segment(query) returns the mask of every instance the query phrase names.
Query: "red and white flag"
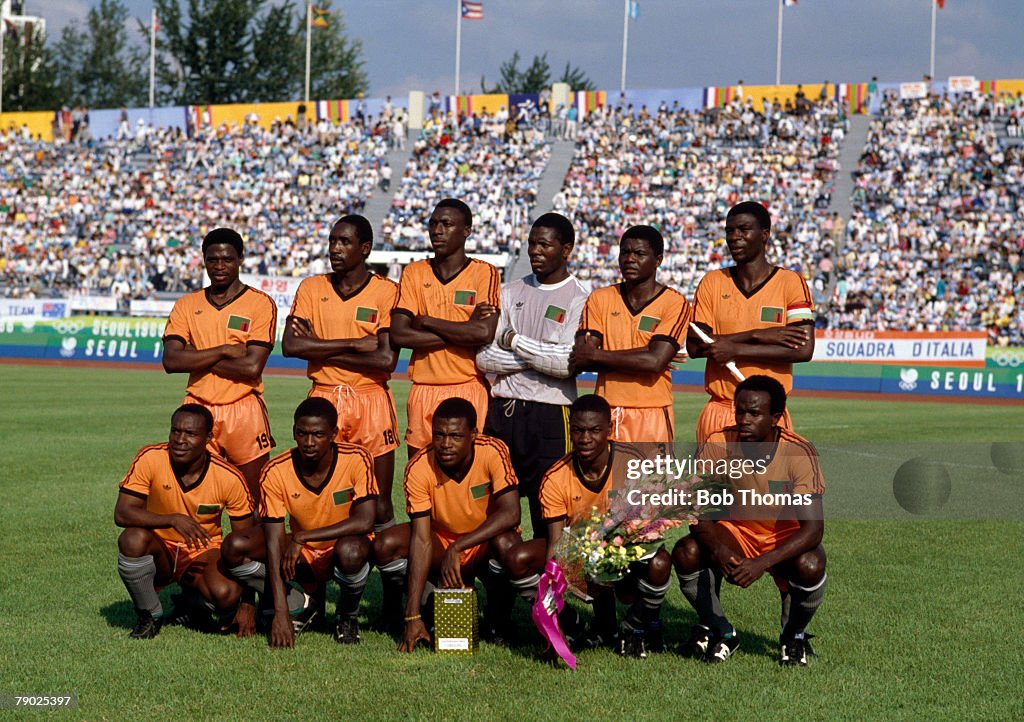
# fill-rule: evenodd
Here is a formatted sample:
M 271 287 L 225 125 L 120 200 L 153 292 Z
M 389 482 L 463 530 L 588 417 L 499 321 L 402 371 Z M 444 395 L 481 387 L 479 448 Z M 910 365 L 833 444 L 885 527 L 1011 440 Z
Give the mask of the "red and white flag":
M 462 19 L 467 20 L 481 20 L 484 18 L 483 7 L 483 2 L 474 2 L 470 0 L 462 0 L 461 7 Z

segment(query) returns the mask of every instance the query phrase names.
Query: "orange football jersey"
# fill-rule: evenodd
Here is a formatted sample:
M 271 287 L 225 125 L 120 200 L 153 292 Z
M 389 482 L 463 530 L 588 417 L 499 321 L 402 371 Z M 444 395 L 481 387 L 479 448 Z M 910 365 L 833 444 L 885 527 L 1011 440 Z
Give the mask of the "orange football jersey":
M 627 465 L 630 459 L 644 460 L 644 455 L 633 445 L 610 441 L 611 449 L 605 473 L 600 479 L 588 481 L 583 478 L 572 454 L 567 455 L 557 462 L 544 476 L 540 484 L 539 497 L 543 519 L 548 522 L 564 519 L 567 527 L 590 515 L 593 509 L 602 514 L 609 510 L 611 499 L 616 491 L 622 487 L 627 478 Z
M 303 280 L 297 290 L 289 315 L 308 321 L 319 339 L 349 339 L 375 335 L 390 328 L 392 310 L 398 295 L 398 285 L 387 278 L 371 273 L 365 284 L 355 292 L 347 297 L 341 294 L 333 283 L 331 274 L 315 276 Z M 390 377 L 389 373 L 381 371 L 356 371 L 329 364 L 310 361 L 307 368 L 307 376 L 316 383 L 328 386 L 346 385 L 355 388 L 385 384 Z
M 598 335 L 602 340 L 604 349 L 610 351 L 646 349 L 651 341 L 655 339 L 667 341 L 677 349 L 684 344 L 690 313 L 689 304 L 683 295 L 673 289 L 665 287 L 643 307 L 635 310 L 629 307 L 623 295 L 622 283 L 592 292 L 585 305 L 577 335 L 588 332 Z M 670 368 L 661 372 L 644 374 L 599 370 L 595 392 L 607 400 L 611 406 L 646 408 L 670 406 L 673 402 Z
M 172 308 L 163 336 L 164 341 L 175 338 L 199 350 L 227 344 L 261 345 L 272 349 L 276 338 L 277 308 L 270 296 L 254 288 L 245 287 L 236 297 L 220 307 L 209 299 L 207 289 L 195 291 L 179 298 Z M 263 393 L 262 379 L 249 382 L 222 377 L 211 371 L 190 374 L 186 392 L 210 405 L 232 403 L 252 392 Z
M 491 499 L 516 487 L 518 483 L 506 445 L 498 439 L 480 434 L 474 441 L 472 466 L 461 481 L 454 481 L 437 465 L 432 446 L 425 447 L 411 460 L 406 470 L 404 484 L 407 501 L 407 512 L 410 518 L 430 514 L 433 529 L 444 533 L 460 535 L 472 532 L 487 519 Z
M 395 312 L 414 316 L 427 315 L 444 320 L 460 322 L 468 321 L 479 302 L 499 306 L 500 279 L 497 269 L 489 263 L 475 259 L 469 259 L 465 267 L 450 279 L 444 280 L 436 275 L 430 260 L 415 261 L 406 266 L 402 275 L 398 300 Z M 456 384 L 483 378 L 475 363 L 476 347 L 448 345 L 443 348 L 431 351 L 413 351 L 409 369 L 410 378 L 416 383 L 441 385 Z
M 253 506 L 244 478 L 237 469 L 216 455 L 208 454 L 207 464 L 198 481 L 188 488 L 182 486 L 171 465 L 167 443 L 146 446 L 137 454 L 127 474 L 120 483 L 120 491 L 146 500 L 146 510 L 158 514 L 179 514 L 192 518 L 209 534 L 215 544 L 220 544 L 222 537 L 221 517 L 225 510 L 234 521 L 252 516 Z M 172 527 L 152 530 L 158 537 L 171 542 L 185 542 L 184 538 Z
M 755 329 L 813 322 L 813 307 L 809 290 L 805 281 L 798 273 L 776 267 L 772 274 L 764 284 L 748 296 L 740 290 L 733 278 L 731 269 L 721 269 L 705 274 L 694 295 L 693 321 L 706 327 L 713 338 L 719 334 L 732 334 Z M 714 399 L 733 400 L 737 382 L 726 368 L 708 359 L 706 363 L 705 389 Z M 739 359 L 736 364 L 745 377 L 758 374 L 770 376 L 782 383 L 788 395 L 792 388 L 792 364 L 783 362 L 754 362 Z
M 337 442 L 334 449 L 335 459 L 324 483 L 318 488 L 310 487 L 303 478 L 294 449 L 275 457 L 264 469 L 261 478 L 261 515 L 264 521 L 282 522 L 288 515 L 292 531 L 318 529 L 336 524 L 348 519 L 354 504 L 364 499 L 376 498 L 378 490 L 373 473 L 373 459 L 362 446 Z M 334 546 L 334 540 L 308 542 L 307 546 L 314 549 L 328 549 Z
M 761 495 L 785 493 L 793 495 L 820 495 L 824 493 L 824 483 L 816 451 L 810 442 L 789 430 L 778 427 L 777 443 L 772 446 L 772 456 L 764 470 L 729 478 L 736 499 L 724 524 L 742 527 L 765 548 L 772 548 L 799 529 L 799 523 L 795 518 L 795 506 L 776 507 L 765 504 L 749 504 L 744 507 L 739 491 L 746 489 Z M 698 450 L 698 457 L 704 459 L 744 459 L 735 426 L 713 434 Z

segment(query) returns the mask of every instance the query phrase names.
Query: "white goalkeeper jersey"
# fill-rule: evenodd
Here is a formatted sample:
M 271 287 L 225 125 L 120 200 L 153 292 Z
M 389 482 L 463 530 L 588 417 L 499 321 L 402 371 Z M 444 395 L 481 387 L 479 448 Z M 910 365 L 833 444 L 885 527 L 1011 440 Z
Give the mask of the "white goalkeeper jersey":
M 494 373 L 498 376 L 492 387 L 492 397 L 534 401 L 558 405 L 570 405 L 577 397 L 575 376 L 569 372 L 568 360 L 588 292 L 572 274 L 561 283 L 547 285 L 538 283 L 534 274 L 502 286 L 500 319 L 494 342 L 479 351 L 476 357 L 477 367 L 486 373 Z M 500 348 L 498 341 L 509 326 L 516 331 L 511 350 Z

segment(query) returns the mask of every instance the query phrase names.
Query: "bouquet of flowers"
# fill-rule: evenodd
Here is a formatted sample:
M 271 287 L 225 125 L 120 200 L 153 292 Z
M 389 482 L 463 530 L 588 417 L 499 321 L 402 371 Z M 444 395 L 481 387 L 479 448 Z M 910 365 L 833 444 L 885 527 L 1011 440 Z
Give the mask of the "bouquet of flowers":
M 609 584 L 624 579 L 632 564 L 650 559 L 657 553 L 668 531 L 695 522 L 700 517 L 716 510 L 708 508 L 699 509 L 690 502 L 695 490 L 714 484 L 710 480 L 695 476 L 687 480 L 648 475 L 611 491 L 609 509 L 603 512 L 594 506 L 590 514 L 566 529 L 555 544 L 553 558 L 549 562 L 542 577 L 533 613 L 535 624 L 552 647 L 575 670 L 575 663 L 556 620 L 564 605 L 564 593 L 568 591 L 584 601 L 592 600 L 586 593 L 587 581 Z

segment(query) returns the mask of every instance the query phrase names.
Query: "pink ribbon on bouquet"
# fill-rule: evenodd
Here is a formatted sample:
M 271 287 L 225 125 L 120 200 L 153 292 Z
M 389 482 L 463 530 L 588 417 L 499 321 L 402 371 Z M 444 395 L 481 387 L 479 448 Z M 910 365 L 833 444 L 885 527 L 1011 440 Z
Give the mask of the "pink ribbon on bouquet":
M 553 560 L 548 560 L 539 582 L 537 596 L 532 609 L 532 618 L 539 632 L 560 657 L 574 670 L 576 669 L 576 659 L 570 650 L 558 622 L 558 616 L 565 604 L 564 595 L 569 586 L 561 567 Z

